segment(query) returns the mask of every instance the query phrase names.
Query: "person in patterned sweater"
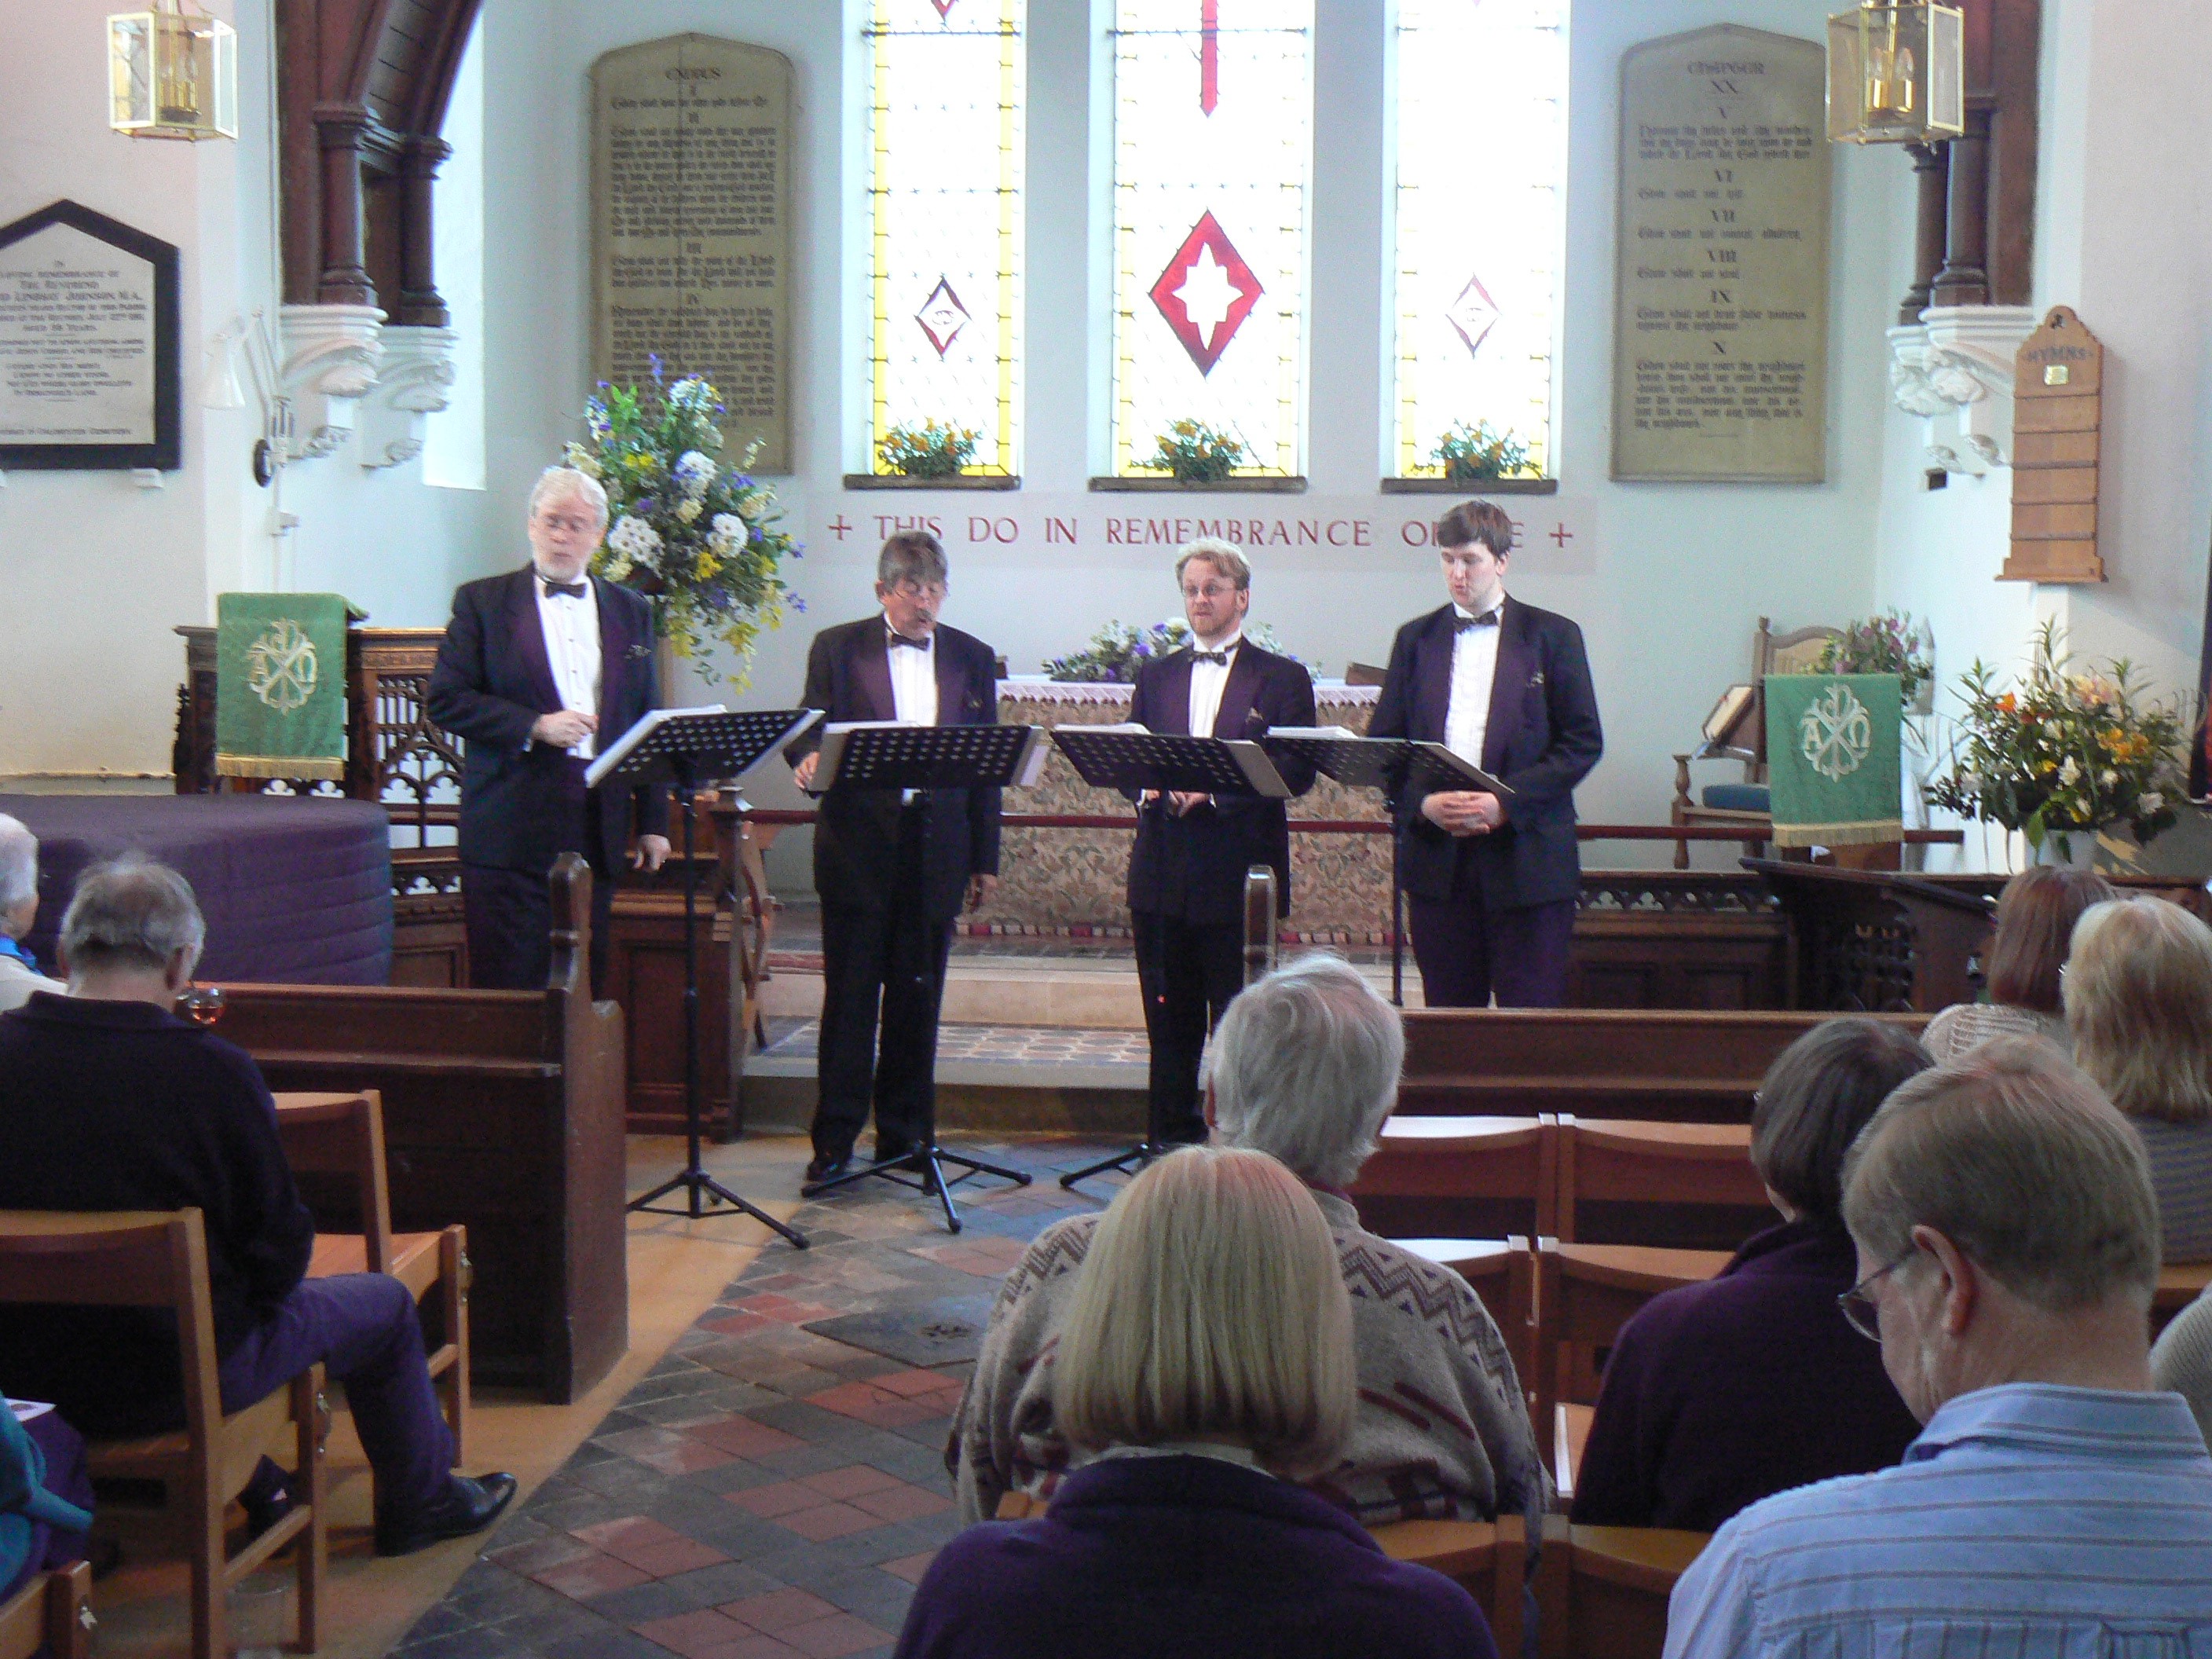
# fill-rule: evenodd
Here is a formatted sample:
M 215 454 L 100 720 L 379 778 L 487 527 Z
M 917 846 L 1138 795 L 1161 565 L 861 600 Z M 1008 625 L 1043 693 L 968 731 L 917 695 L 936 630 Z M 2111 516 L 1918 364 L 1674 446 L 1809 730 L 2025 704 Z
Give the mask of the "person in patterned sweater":
M 1231 1004 L 1214 1036 L 1206 1111 L 1216 1143 L 1267 1152 L 1308 1184 L 1328 1221 L 1352 1303 L 1359 1401 L 1340 1462 L 1304 1483 L 1370 1525 L 1413 1518 L 1492 1519 L 1501 1513 L 1524 1515 L 1534 1536 L 1550 1492 L 1516 1372 L 1492 1316 L 1462 1277 L 1363 1230 L 1347 1193 L 1395 1103 L 1405 1042 L 1398 1013 L 1343 960 L 1315 954 L 1258 981 Z M 1061 1220 L 1041 1235 L 1001 1286 L 945 1452 L 963 1524 L 993 1516 L 1008 1490 L 1048 1498 L 1071 1461 L 1052 1413 L 1053 1356 L 1059 1330 L 1099 1218 L 1086 1213 Z

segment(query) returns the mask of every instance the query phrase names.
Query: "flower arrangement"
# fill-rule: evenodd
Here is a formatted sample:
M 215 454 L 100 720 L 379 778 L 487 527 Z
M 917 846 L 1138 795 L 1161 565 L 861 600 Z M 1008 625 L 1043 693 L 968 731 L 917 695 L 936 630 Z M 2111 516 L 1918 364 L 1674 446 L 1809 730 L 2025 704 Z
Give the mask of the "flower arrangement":
M 1528 444 L 1511 431 L 1493 428 L 1486 420 L 1469 425 L 1462 420 L 1447 430 L 1431 453 L 1431 459 L 1442 466 L 1448 480 L 1468 482 L 1503 479 L 1527 474 L 1533 476 Z
M 1142 629 L 1117 621 L 1106 623 L 1079 650 L 1045 662 L 1042 669 L 1047 678 L 1056 682 L 1131 684 L 1145 663 L 1170 654 L 1191 642 L 1192 635 L 1186 621 L 1178 618 L 1158 623 Z M 1243 635 L 1261 648 L 1301 660 L 1285 650 L 1271 626 L 1264 625 L 1246 629 Z
M 1245 447 L 1239 440 L 1196 420 L 1186 418 L 1171 422 L 1168 432 L 1157 438 L 1158 449 L 1153 458 L 1134 463 L 1146 469 L 1169 471 L 1177 482 L 1207 483 L 1227 479 L 1245 459 Z
M 2177 820 L 2176 804 L 2185 793 L 2178 758 L 2189 727 L 2177 702 L 2148 703 L 2129 662 L 2108 662 L 2100 672 L 2071 672 L 2051 622 L 2039 630 L 2026 679 L 2016 690 L 1997 691 L 1990 669 L 1978 659 L 1960 684 L 1966 708 L 1953 747 L 1951 772 L 1930 786 L 1930 801 L 1960 813 L 2023 832 L 2031 847 L 2039 848 L 2047 835 L 2124 822 L 2144 842 Z
M 647 596 L 654 605 L 659 633 L 678 656 L 694 661 L 703 678 L 719 678 L 702 659 L 708 641 L 719 638 L 736 654 L 740 688 L 760 630 L 778 626 L 787 609 L 804 611 L 804 602 L 791 593 L 781 573 L 782 561 L 802 556 L 797 539 L 781 527 L 774 490 L 714 458 L 724 441 L 714 417 L 723 410 L 714 386 L 702 377 L 690 374 L 664 385 L 659 359 L 653 357 L 651 385 L 620 388 L 603 383 L 585 404 L 587 440 L 566 446 L 567 463 L 599 480 L 608 495 L 610 527 L 592 563 L 596 573 Z
M 1926 714 L 1931 709 L 1935 676 L 1933 629 L 1893 608 L 1881 616 L 1847 623 L 1825 646 L 1814 670 L 1820 673 L 1855 674 L 1894 673 L 1900 677 L 1902 704 L 1907 714 Z
M 974 429 L 937 422 L 933 417 L 919 423 L 901 423 L 890 428 L 877 447 L 882 463 L 893 473 L 908 477 L 934 478 L 957 477 L 972 461 L 981 436 Z

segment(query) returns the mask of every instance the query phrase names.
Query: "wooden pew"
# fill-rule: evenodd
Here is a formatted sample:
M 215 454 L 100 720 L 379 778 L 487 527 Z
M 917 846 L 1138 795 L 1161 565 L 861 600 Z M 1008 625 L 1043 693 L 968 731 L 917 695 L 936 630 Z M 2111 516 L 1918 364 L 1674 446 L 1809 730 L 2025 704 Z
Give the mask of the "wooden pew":
M 535 1388 L 557 1404 L 574 1400 L 605 1376 L 628 1347 L 623 1040 L 621 1009 L 588 998 L 590 872 L 580 857 L 565 854 L 550 877 L 556 921 L 549 986 L 542 992 L 241 985 L 224 987 L 217 1033 L 252 1054 L 273 1091 L 381 1092 L 392 1224 L 402 1231 L 435 1231 L 455 1223 L 465 1225 L 474 1276 L 471 1303 L 471 1371 L 476 1382 Z M 315 1198 L 319 1228 L 360 1233 L 364 1224 L 343 1188 Z
M 1380 1236 L 1493 1239 L 1516 1234 L 1534 1237 L 1554 1233 L 1556 1125 L 1548 1118 L 1395 1115 L 1384 1122 L 1376 1146 L 1349 1190 L 1364 1226 Z
M 1768 1066 L 1797 1037 L 1835 1015 L 1816 1012 L 1760 1011 L 1729 1012 L 1589 1009 L 1550 1010 L 1407 1010 L 1407 1054 L 1397 1110 L 1401 1115 L 1530 1115 L 1548 1113 L 1602 1119 L 1638 1119 L 1687 1122 L 1748 1123 L 1753 1097 Z M 1926 1023 L 1923 1014 L 1880 1016 L 1917 1033 Z
M 1780 1221 L 1749 1158 L 1749 1126 L 1565 1118 L 1557 1120 L 1558 1158 L 1557 1237 L 1563 1242 L 1650 1245 L 1698 1249 L 1735 1249 L 1752 1236 Z
M 1536 1578 L 1540 1659 L 1662 1659 L 1668 1603 L 1674 1584 L 1709 1542 L 1711 1534 L 1669 1529 L 1578 1526 L 1558 1516 L 1547 1518 Z

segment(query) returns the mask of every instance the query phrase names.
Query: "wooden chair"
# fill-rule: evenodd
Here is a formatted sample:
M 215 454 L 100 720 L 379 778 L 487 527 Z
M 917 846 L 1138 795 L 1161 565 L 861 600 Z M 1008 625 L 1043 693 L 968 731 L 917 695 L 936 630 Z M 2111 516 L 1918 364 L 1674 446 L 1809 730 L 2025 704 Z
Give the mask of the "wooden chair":
M 1516 1233 L 1534 1237 L 1552 1233 L 1555 1190 L 1556 1125 L 1547 1117 L 1394 1115 L 1384 1123 L 1376 1149 L 1350 1189 L 1364 1227 L 1383 1237 L 1493 1238 Z
M 1370 1535 L 1392 1559 L 1426 1566 L 1462 1584 L 1480 1606 L 1499 1654 L 1515 1659 L 1522 1653 L 1525 1623 L 1522 1593 L 1528 1560 L 1524 1522 L 1515 1515 L 1488 1522 L 1451 1520 L 1416 1520 L 1388 1523 L 1370 1528 Z
M 1561 1242 L 1629 1243 L 1679 1248 L 1733 1249 L 1778 1218 L 1749 1159 L 1749 1126 L 1582 1118 L 1563 1114 L 1558 1120 L 1557 1237 Z
M 1669 1597 L 1674 1583 L 1710 1540 L 1710 1534 L 1668 1529 L 1573 1526 L 1559 1516 L 1547 1520 L 1537 1579 L 1540 1659 L 1659 1659 L 1663 1650 Z
M 1468 1282 L 1499 1329 L 1525 1394 L 1533 1381 L 1534 1279 L 1529 1239 L 1517 1236 L 1501 1240 L 1440 1237 L 1396 1238 L 1389 1241 L 1414 1255 L 1457 1273 Z
M 1763 683 L 1766 675 L 1813 672 L 1828 641 L 1841 630 L 1816 625 L 1775 634 L 1767 617 L 1760 617 L 1754 637 L 1750 680 L 1753 694 L 1746 708 L 1723 730 L 1707 730 L 1698 748 L 1675 755 L 1675 792 L 1669 815 L 1672 824 L 1735 826 L 1746 831 L 1745 854 L 1757 857 L 1771 831 L 1771 818 L 1764 801 L 1764 786 L 1768 782 Z M 1740 761 L 1745 768 L 1741 784 L 1705 790 L 1702 796 L 1693 797 L 1690 766 L 1695 762 L 1717 759 Z M 1674 868 L 1689 868 L 1688 842 L 1676 842 Z
M 275 1096 L 280 1139 L 295 1174 L 337 1176 L 351 1181 L 363 1229 L 362 1234 L 317 1234 L 308 1276 L 319 1279 L 367 1272 L 388 1273 L 405 1284 L 420 1305 L 435 1292 L 440 1316 L 440 1344 L 425 1354 L 454 1440 L 456 1465 L 464 1463 L 470 1410 L 468 1299 L 471 1273 L 465 1227 L 456 1224 L 434 1232 L 394 1233 L 391 1224 L 381 1105 L 377 1091 L 347 1093 L 286 1093 Z
M 66 1569 L 39 1574 L 0 1607 L 0 1659 L 29 1659 L 43 1651 L 47 1659 L 88 1659 L 94 1620 L 88 1605 L 92 1574 L 88 1563 L 79 1562 Z
M 1562 1504 L 1570 1501 L 1601 1375 L 1599 1357 L 1632 1315 L 1654 1296 L 1671 1288 L 1709 1279 L 1728 1263 L 1729 1253 L 1571 1243 L 1547 1237 L 1537 1243 L 1534 1302 L 1537 1316 L 1534 1423 L 1541 1448 L 1552 1462 Z
M 2212 1283 L 2212 1261 L 2170 1263 L 2161 1268 L 2152 1305 L 2151 1327 L 2154 1338 Z
M 171 1212 L 0 1212 L 0 1304 L 156 1308 L 173 1312 L 179 1328 L 185 1428 L 138 1440 L 89 1442 L 87 1467 L 95 1481 L 155 1482 L 162 1488 L 161 1516 L 181 1543 L 190 1563 L 191 1643 L 195 1659 L 228 1659 L 226 1592 L 296 1537 L 300 1645 L 312 1653 L 319 1642 L 319 1608 L 327 1558 L 323 1370 L 313 1365 L 259 1401 L 227 1417 L 222 1411 L 203 1220 L 197 1207 Z M 233 1556 L 227 1552 L 224 1511 L 280 1439 L 290 1442 L 295 1470 L 291 1512 Z M 104 1495 L 101 1515 L 109 1518 L 131 1506 Z

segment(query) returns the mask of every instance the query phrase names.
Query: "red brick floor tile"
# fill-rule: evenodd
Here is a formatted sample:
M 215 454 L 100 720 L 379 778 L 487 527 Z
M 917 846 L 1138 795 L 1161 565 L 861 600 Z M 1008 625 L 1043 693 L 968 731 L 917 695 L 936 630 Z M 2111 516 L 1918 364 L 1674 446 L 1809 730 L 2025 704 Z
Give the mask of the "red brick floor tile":
M 896 1428 L 926 1421 L 945 1413 L 940 1405 L 905 1399 L 864 1382 L 854 1382 L 805 1396 L 806 1403 L 883 1428 Z
M 932 1551 L 878 1564 L 881 1569 L 911 1584 L 919 1585 L 929 1565 L 933 1560 L 936 1551 Z
M 685 1475 L 737 1461 L 736 1455 L 694 1437 L 678 1434 L 670 1436 L 671 1443 L 653 1449 L 634 1454 L 635 1460 L 671 1476 Z
M 763 1633 L 774 1634 L 789 1626 L 833 1616 L 841 1610 L 833 1604 L 801 1589 L 786 1589 L 721 1605 L 715 1610 Z
M 638 1634 L 689 1659 L 726 1659 L 732 1646 L 755 1635 L 750 1629 L 708 1608 L 650 1621 L 633 1627 Z
M 628 1559 L 631 1565 L 657 1578 L 665 1577 L 725 1563 L 732 1558 L 709 1546 L 688 1539 L 680 1539 L 671 1543 L 640 1550 Z
M 848 1613 L 839 1613 L 832 1617 L 791 1627 L 778 1632 L 778 1639 L 814 1659 L 836 1659 L 893 1641 L 895 1636 Z
M 854 1505 L 889 1522 L 912 1520 L 942 1513 L 953 1507 L 950 1499 L 924 1489 L 909 1486 L 896 1489 L 865 1493 L 850 1499 Z
M 809 1659 L 801 1650 L 772 1636 L 751 1635 L 726 1648 L 717 1650 L 712 1659 Z
M 707 1316 L 699 1322 L 700 1328 L 726 1336 L 737 1335 L 767 1326 L 774 1322 L 763 1316 L 751 1311 L 732 1310 Z
M 690 1425 L 681 1432 L 741 1458 L 758 1458 L 772 1453 L 798 1449 L 808 1443 L 796 1437 L 738 1414 L 718 1420 Z
M 896 1477 L 866 1464 L 859 1464 L 804 1477 L 797 1483 L 819 1493 L 823 1499 L 850 1500 L 861 1494 L 899 1489 L 905 1484 Z
M 587 1544 L 562 1534 L 551 1534 L 489 1553 L 489 1559 L 526 1577 L 562 1565 L 590 1558 L 599 1553 Z
M 761 1518 L 775 1519 L 804 1509 L 821 1506 L 826 1496 L 793 1480 L 724 1493 L 725 1500 Z
M 885 1524 L 882 1519 L 851 1504 L 835 1503 L 775 1517 L 776 1523 L 813 1542 L 821 1543 Z
M 645 1516 L 633 1516 L 574 1530 L 573 1534 L 652 1577 L 659 1577 L 719 1564 L 729 1559 L 726 1555 Z
M 943 1391 L 949 1380 L 939 1373 L 930 1370 L 918 1369 L 876 1376 L 868 1380 L 875 1386 L 903 1396 L 915 1396 Z
M 611 1556 L 594 1552 L 585 1557 L 547 1568 L 530 1575 L 538 1583 L 572 1599 L 580 1600 L 651 1582 L 652 1576 Z

